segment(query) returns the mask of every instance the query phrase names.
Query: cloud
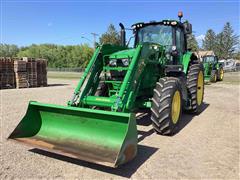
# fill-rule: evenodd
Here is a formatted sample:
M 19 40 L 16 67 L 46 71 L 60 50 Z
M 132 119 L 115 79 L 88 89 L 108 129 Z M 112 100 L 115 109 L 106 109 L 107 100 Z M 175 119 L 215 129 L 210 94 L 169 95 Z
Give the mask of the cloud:
M 202 34 L 196 37 L 197 42 L 198 41 L 203 40 L 205 37 L 206 36 Z
M 48 22 L 47 26 L 49 27 L 53 26 L 53 23 L 52 22 Z
M 202 46 L 202 41 L 203 41 L 205 37 L 206 36 L 202 34 L 198 36 L 196 36 L 196 39 L 200 47 Z

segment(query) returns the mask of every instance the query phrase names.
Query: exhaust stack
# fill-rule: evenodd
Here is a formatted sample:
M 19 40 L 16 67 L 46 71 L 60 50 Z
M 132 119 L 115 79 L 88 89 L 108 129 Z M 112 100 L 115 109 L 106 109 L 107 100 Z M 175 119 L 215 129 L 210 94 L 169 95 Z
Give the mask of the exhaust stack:
M 120 28 L 121 26 L 120 36 L 121 40 L 121 44 L 122 46 L 126 46 L 126 34 L 124 25 L 121 23 L 119 23 Z

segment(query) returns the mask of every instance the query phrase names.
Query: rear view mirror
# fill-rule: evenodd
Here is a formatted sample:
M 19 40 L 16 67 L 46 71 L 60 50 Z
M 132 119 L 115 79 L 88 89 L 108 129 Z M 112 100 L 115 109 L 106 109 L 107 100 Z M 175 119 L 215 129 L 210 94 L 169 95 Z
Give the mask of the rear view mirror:
M 183 23 L 184 33 L 187 34 L 191 34 L 192 32 L 192 24 L 188 23 L 189 22 L 185 22 Z

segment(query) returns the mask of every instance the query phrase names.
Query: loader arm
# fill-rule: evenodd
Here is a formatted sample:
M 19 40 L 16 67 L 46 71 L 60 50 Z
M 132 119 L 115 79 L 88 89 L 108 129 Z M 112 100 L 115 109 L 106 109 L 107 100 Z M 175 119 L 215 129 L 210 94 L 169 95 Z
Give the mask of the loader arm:
M 87 67 L 74 92 L 72 100 L 68 102 L 68 105 L 89 108 L 87 107 L 92 106 L 111 107 L 112 111 L 117 111 L 128 112 L 130 111 L 126 110 L 128 104 L 132 101 L 134 101 L 134 97 L 132 95 L 134 91 L 135 94 L 141 81 L 140 75 L 141 75 L 144 69 L 144 65 L 143 60 L 144 59 L 140 60 L 142 45 L 138 46 L 132 58 L 128 68 L 125 76 L 121 84 L 120 90 L 113 96 L 108 97 L 104 97 L 94 96 L 94 94 L 99 83 L 100 75 L 102 73 L 104 65 L 103 61 L 103 57 L 111 54 L 115 52 L 126 48 L 115 46 L 105 45 L 97 48 Z
M 84 107 L 84 104 L 87 104 L 86 100 L 89 99 L 90 102 L 92 98 L 88 98 L 85 96 L 89 96 L 93 94 L 97 87 L 99 82 L 99 78 L 101 73 L 103 69 L 103 61 L 102 59 L 104 55 L 113 53 L 120 50 L 126 49 L 126 47 L 123 47 L 114 45 L 106 44 L 107 45 L 100 46 L 96 49 L 86 69 L 85 70 L 83 75 L 79 81 L 79 82 L 75 90 L 72 98 L 68 103 L 69 106 L 75 106 Z

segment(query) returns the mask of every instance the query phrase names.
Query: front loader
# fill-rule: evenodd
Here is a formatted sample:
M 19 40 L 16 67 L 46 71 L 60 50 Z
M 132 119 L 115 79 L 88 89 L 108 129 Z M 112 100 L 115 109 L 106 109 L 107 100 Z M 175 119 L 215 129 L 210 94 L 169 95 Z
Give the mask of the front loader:
M 68 102 L 66 106 L 47 104 L 31 101 L 26 114 L 19 124 L 8 138 L 17 141 L 53 152 L 83 160 L 112 167 L 116 167 L 133 159 L 137 153 L 137 130 L 135 114 L 139 109 L 151 109 L 151 119 L 153 127 L 156 133 L 163 135 L 173 135 L 175 131 L 183 110 L 193 113 L 198 111 L 203 102 L 204 88 L 204 74 L 202 65 L 194 54 L 187 49 L 187 35 L 192 32 L 192 27 L 190 23 L 181 21 L 182 14 L 179 12 L 179 20 L 163 20 L 157 22 L 153 21 L 145 23 L 137 23 L 132 26 L 133 33 L 135 38 L 134 47 L 130 49 L 125 43 L 125 27 L 120 23 L 121 31 L 121 46 L 106 44 L 97 47 L 91 59 L 74 92 L 72 99 Z

